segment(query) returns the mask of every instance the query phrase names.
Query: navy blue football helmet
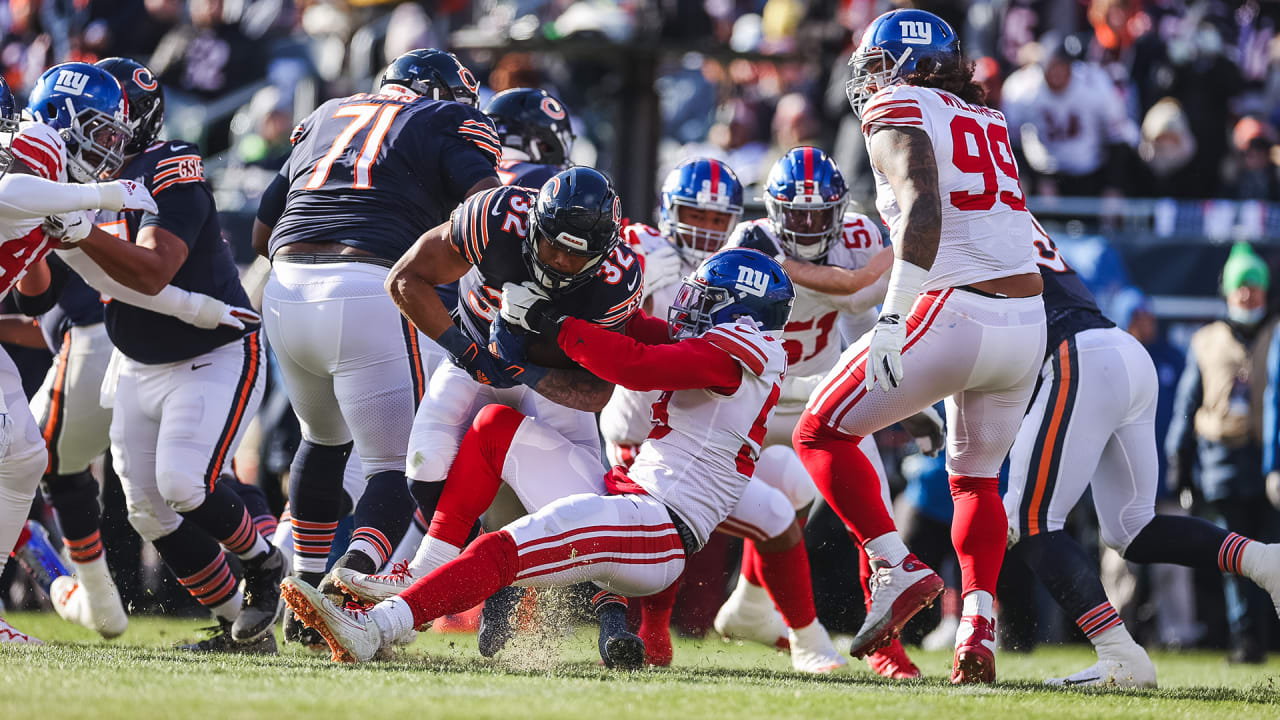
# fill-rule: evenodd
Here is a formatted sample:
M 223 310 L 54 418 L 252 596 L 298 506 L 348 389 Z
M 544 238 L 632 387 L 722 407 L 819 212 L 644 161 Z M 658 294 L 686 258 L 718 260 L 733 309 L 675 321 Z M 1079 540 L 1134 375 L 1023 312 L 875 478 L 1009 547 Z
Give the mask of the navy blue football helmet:
M 599 171 L 586 167 L 574 167 L 552 176 L 540 189 L 531 212 L 531 227 L 524 240 L 524 258 L 534 279 L 546 290 L 566 291 L 589 280 L 598 272 L 600 264 L 620 242 L 621 203 L 609 179 Z M 558 270 L 540 257 L 538 246 L 540 240 L 561 252 L 589 259 L 577 272 L 569 273 Z
M 961 57 L 960 45 L 956 33 L 947 22 L 933 13 L 914 9 L 901 9 L 888 12 L 875 19 L 868 27 L 848 63 L 852 70 L 851 78 L 846 82 L 846 94 L 855 113 L 860 114 L 867 101 L 879 90 L 901 82 L 918 67 L 919 62 L 927 58 L 938 64 L 946 64 L 959 61 Z
M 789 256 L 811 262 L 819 262 L 825 259 L 833 241 L 839 238 L 848 201 L 848 188 L 840 170 L 833 160 L 820 149 L 802 145 L 787 152 L 772 168 L 767 177 L 763 198 L 767 213 L 784 252 Z
M 391 84 L 399 85 L 430 99 L 459 102 L 477 108 L 479 83 L 469 69 L 458 60 L 453 54 L 433 48 L 412 50 L 399 56 L 384 71 L 379 82 L 379 87 Z
M 0 75 L 0 134 L 9 134 L 9 140 L 0 144 L 0 176 L 4 175 L 12 165 L 14 159 L 9 147 L 12 136 L 18 133 L 20 117 L 15 98 L 6 81 Z
M 119 57 L 111 57 L 97 61 L 95 65 L 107 71 L 119 82 L 126 95 L 129 120 L 132 131 L 131 139 L 124 149 L 127 155 L 140 154 L 158 140 L 164 118 L 164 94 L 159 82 L 147 67 L 130 59 Z
M 119 83 L 108 71 L 87 63 L 72 62 L 55 65 L 40 76 L 29 96 L 27 111 L 33 119 L 57 130 L 67 144 L 68 174 L 77 182 L 90 183 L 114 177 L 123 165 L 125 147 L 131 137 L 126 97 Z
M 667 237 L 675 242 L 678 248 L 695 262 L 700 262 L 722 247 L 729 234 L 737 224 L 743 212 L 743 186 L 728 164 L 709 158 L 693 158 L 682 162 L 668 174 L 661 189 L 659 230 Z M 708 228 L 688 222 L 681 214 L 685 207 L 724 214 L 719 220 L 724 229 Z
M 685 279 L 667 316 L 672 339 L 697 337 L 719 324 L 735 322 L 747 316 L 762 330 L 781 331 L 788 320 L 795 297 L 792 281 L 776 260 L 754 249 L 736 247 L 719 251 L 706 259 Z
M 517 150 L 525 154 L 530 162 L 563 167 L 567 164 L 574 139 L 565 106 L 544 90 L 532 88 L 511 88 L 495 95 L 483 110 L 494 123 L 503 147 Z

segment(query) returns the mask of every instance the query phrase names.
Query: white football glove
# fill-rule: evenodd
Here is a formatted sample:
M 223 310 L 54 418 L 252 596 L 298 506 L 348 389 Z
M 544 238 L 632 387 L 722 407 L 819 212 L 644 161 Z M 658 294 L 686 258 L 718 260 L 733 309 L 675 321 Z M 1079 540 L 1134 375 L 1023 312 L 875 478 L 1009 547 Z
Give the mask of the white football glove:
M 674 247 L 668 245 L 644 254 L 644 272 L 643 277 L 645 298 L 662 288 L 681 281 L 683 276 L 683 266 L 680 254 Z
M 825 378 L 826 374 L 816 374 L 805 376 L 786 376 L 783 382 L 780 397 L 782 402 L 787 403 L 807 402 L 809 398 Z
M 903 377 L 903 370 L 901 356 L 906 337 L 906 327 L 901 317 L 895 314 L 882 314 L 871 331 L 866 360 L 865 385 L 868 392 L 873 391 L 877 385 L 886 392 L 900 384 Z
M 158 209 L 155 201 L 148 190 L 140 183 L 129 180 L 119 180 L 99 183 L 92 186 L 98 189 L 101 209 L 115 211 L 123 211 L 140 210 L 151 213 L 156 213 Z
M 85 239 L 94 227 L 94 221 L 95 213 L 91 211 L 73 211 L 59 215 L 47 217 L 43 225 L 43 229 L 47 235 L 60 239 L 66 243 L 74 245 Z
M 189 319 L 183 318 L 196 327 L 204 329 L 214 329 L 221 326 L 229 327 L 239 330 L 245 329 L 246 323 L 261 324 L 261 316 L 251 309 L 228 304 L 215 298 L 200 294 L 192 294 L 196 301 L 195 312 Z
M 519 284 L 507 283 L 503 286 L 501 301 L 501 314 L 508 324 L 517 325 L 530 332 L 539 332 L 540 311 L 547 306 L 538 303 L 549 303 L 550 298 L 538 285 L 530 281 Z M 532 310 L 535 316 L 531 318 Z

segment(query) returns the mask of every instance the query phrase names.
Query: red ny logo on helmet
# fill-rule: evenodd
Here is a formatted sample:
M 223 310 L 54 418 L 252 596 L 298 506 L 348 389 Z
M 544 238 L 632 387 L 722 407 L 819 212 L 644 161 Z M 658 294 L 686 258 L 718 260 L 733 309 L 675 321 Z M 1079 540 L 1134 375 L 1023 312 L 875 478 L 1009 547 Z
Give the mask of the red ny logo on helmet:
M 140 67 L 134 70 L 132 79 L 139 87 L 148 92 L 158 89 L 158 84 L 148 69 L 144 67 Z

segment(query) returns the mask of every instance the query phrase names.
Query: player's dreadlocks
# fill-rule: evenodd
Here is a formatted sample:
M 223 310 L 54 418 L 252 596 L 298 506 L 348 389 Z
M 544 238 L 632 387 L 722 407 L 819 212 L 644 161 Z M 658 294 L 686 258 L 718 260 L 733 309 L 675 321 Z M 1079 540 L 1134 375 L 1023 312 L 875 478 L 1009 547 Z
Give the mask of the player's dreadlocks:
M 931 58 L 922 58 L 917 65 L 917 69 L 905 78 L 908 84 L 916 86 L 936 88 L 953 93 L 969 104 L 976 105 L 985 105 L 985 89 L 973 80 L 975 64 L 965 59 L 946 63 L 939 63 Z

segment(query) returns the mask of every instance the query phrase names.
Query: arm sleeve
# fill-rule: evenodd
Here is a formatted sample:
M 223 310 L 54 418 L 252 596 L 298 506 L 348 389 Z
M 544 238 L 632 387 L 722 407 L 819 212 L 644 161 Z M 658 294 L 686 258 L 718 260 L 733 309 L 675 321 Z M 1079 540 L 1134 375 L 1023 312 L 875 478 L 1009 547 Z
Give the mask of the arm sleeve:
M 140 308 L 171 316 L 189 324 L 196 325 L 196 318 L 203 317 L 200 325 L 209 329 L 217 326 L 217 318 L 213 318 L 211 325 L 208 320 L 216 309 L 219 319 L 226 304 L 209 296 L 184 290 L 168 284 L 157 294 L 153 296 L 144 294 L 131 289 L 114 280 L 80 249 L 54 251 L 57 257 L 78 273 L 90 286 L 102 294 Z
M 176 185 L 154 193 L 159 212 L 155 214 L 149 213 L 144 214 L 138 229 L 153 226 L 165 230 L 181 238 L 188 248 L 193 248 L 197 241 L 201 230 L 210 213 L 213 212 L 213 202 L 209 189 L 201 182 L 189 182 Z
M 98 209 L 101 205 L 100 192 L 92 185 L 85 185 L 58 183 L 35 176 L 15 173 L 7 173 L 0 180 L 0 217 L 7 219 L 31 219 L 77 211 Z
M 53 309 L 61 295 L 69 277 L 70 271 L 66 264 L 59 260 L 56 256 L 50 255 L 46 259 L 50 272 L 50 283 L 44 292 L 39 295 L 33 296 L 24 295 L 14 287 L 13 297 L 18 310 L 24 314 L 33 317 L 37 317 Z
M 283 171 L 276 175 L 262 194 L 256 216 L 258 220 L 269 227 L 275 227 L 283 213 L 285 209 L 289 185 L 289 181 Z
M 670 328 L 667 322 L 647 314 L 642 310 L 637 310 L 625 327 L 624 334 L 640 343 L 651 345 L 668 344 L 674 342 L 670 335 Z
M 1175 466 L 1184 472 L 1189 471 L 1194 464 L 1196 449 L 1194 427 L 1194 416 L 1202 404 L 1202 386 L 1198 363 L 1189 349 L 1186 359 L 1186 363 L 1178 383 L 1173 404 L 1171 421 L 1166 438 L 1165 451 L 1171 466 Z
M 568 318 L 562 326 L 558 339 L 559 345 L 569 357 L 603 380 L 638 391 L 703 389 L 734 390 L 740 385 L 743 371 L 738 362 L 728 353 L 705 339 L 695 338 L 680 341 L 673 344 L 653 345 L 640 343 L 628 336 L 603 329 L 577 318 Z

